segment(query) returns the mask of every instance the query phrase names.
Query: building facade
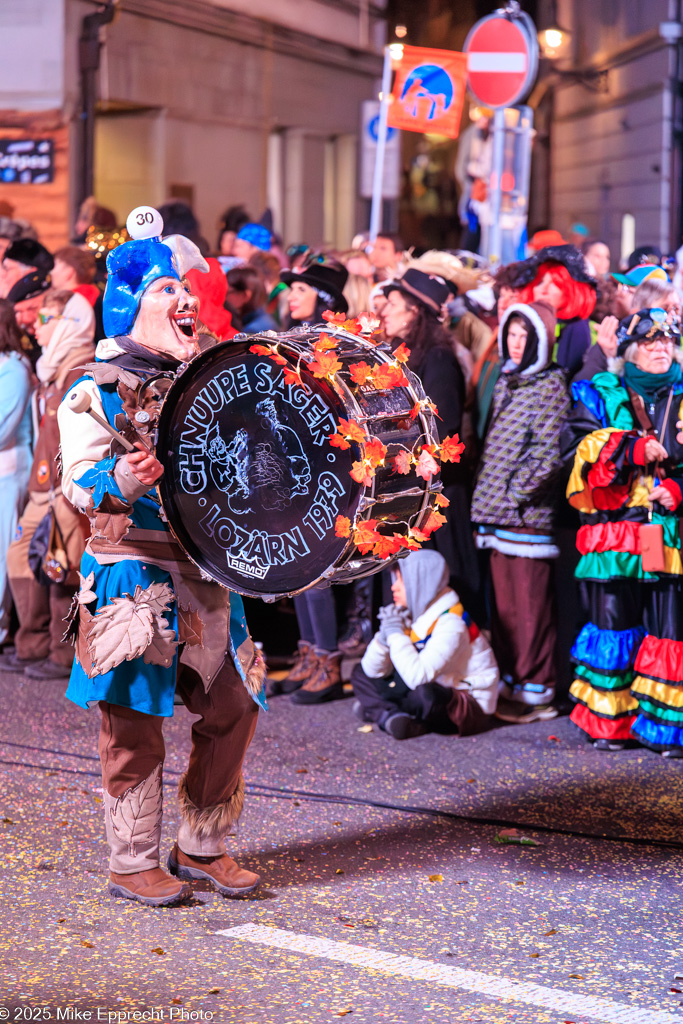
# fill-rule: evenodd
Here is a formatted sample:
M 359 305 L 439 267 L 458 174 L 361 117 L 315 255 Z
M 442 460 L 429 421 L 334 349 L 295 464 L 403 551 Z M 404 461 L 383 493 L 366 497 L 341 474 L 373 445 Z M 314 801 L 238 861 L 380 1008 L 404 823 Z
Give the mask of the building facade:
M 593 233 L 608 242 L 614 256 L 627 255 L 637 245 L 653 243 L 670 252 L 681 244 L 681 169 L 680 0 L 562 0 L 558 3 L 539 0 L 538 20 L 541 27 L 554 21 L 569 33 L 557 61 L 542 61 L 540 76 L 531 101 L 536 110 L 537 142 L 534 155 L 531 226 L 550 225 L 565 233 L 576 220 L 585 223 Z
M 287 240 L 348 246 L 364 212 L 357 198 L 358 134 L 362 101 L 376 96 L 385 28 L 381 7 L 366 0 L 119 0 L 113 21 L 101 29 L 95 117 L 94 193 L 100 203 L 113 209 L 122 223 L 131 208 L 141 203 L 158 204 L 171 197 L 184 198 L 192 204 L 207 238 L 214 239 L 220 214 L 232 204 L 243 203 L 256 219 L 268 205 L 273 211 L 275 227 Z M 67 239 L 81 195 L 83 174 L 82 38 L 84 19 L 104 6 L 91 0 L 4 0 L 0 5 L 0 138 L 51 138 L 54 152 L 53 181 L 34 184 L 0 179 L 0 197 L 13 204 L 18 215 L 36 220 L 48 245 Z

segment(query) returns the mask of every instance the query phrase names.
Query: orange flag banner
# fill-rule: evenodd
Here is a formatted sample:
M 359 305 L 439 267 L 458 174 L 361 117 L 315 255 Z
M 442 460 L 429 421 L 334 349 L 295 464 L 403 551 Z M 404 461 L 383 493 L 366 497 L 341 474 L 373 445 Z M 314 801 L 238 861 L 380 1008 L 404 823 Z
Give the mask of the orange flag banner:
M 398 66 L 392 99 L 388 109 L 388 123 L 391 127 L 424 133 L 431 133 L 454 138 L 458 136 L 466 87 L 467 67 L 467 55 L 461 52 L 418 47 L 404 46 L 402 57 Z

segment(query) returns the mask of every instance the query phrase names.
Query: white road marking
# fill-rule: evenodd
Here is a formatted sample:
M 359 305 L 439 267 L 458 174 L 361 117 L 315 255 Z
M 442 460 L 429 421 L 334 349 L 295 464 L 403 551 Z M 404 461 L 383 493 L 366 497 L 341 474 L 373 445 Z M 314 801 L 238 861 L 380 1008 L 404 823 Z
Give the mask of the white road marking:
M 481 972 L 462 969 L 408 956 L 397 955 L 349 943 L 330 940 L 255 924 L 247 924 L 218 931 L 216 935 L 323 958 L 360 968 L 464 990 L 498 1000 L 522 1002 L 567 1014 L 591 1019 L 602 1024 L 681 1024 L 681 1016 L 600 998 L 535 984 L 514 981 Z
M 525 53 L 505 52 L 468 52 L 468 72 L 499 72 L 524 73 L 527 69 L 527 58 Z

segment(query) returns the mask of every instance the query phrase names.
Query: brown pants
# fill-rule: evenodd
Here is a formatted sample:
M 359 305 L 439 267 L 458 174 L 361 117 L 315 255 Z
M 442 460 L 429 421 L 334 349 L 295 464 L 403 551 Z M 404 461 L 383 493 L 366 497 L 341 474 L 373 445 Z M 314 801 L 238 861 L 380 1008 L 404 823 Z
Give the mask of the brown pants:
M 535 684 L 545 687 L 553 686 L 555 681 L 556 634 L 557 612 L 553 578 L 553 561 L 548 559 L 535 559 L 509 555 L 493 550 L 491 554 L 490 567 L 493 590 L 492 613 L 492 644 L 502 675 L 508 675 L 518 684 Z
M 15 636 L 15 644 L 18 657 L 24 659 L 49 658 L 56 663 L 65 666 L 71 665 L 73 658 L 73 646 L 61 640 L 66 628 L 65 621 L 77 586 L 53 583 L 45 586 L 37 581 L 29 565 L 28 555 L 31 539 L 49 509 L 48 494 L 31 493 L 19 525 L 19 536 L 10 546 L 7 553 L 7 570 L 10 588 L 19 620 L 19 628 Z M 54 510 L 65 542 L 70 565 L 78 567 L 84 548 L 84 539 L 81 524 L 83 517 L 61 496 L 55 500 Z
M 192 723 L 192 746 L 184 787 L 191 803 L 202 812 L 229 803 L 240 788 L 243 760 L 256 728 L 258 708 L 245 689 L 229 655 L 207 694 L 198 673 L 179 665 L 177 688 L 188 710 L 201 718 Z M 119 797 L 150 775 L 166 755 L 162 731 L 165 719 L 102 701 L 100 705 L 102 714 L 99 747 L 104 789 L 113 797 Z

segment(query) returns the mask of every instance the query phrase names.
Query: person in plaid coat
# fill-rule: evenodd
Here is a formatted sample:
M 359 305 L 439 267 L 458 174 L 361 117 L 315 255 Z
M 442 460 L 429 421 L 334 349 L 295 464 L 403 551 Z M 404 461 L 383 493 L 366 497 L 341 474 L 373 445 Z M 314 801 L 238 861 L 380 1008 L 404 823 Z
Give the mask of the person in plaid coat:
M 553 561 L 559 554 L 552 531 L 561 487 L 560 428 L 570 408 L 565 371 L 551 361 L 555 332 L 555 314 L 549 305 L 537 303 L 510 305 L 499 326 L 500 378 L 496 382 L 472 504 L 471 518 L 475 525 L 477 547 L 491 550 L 490 568 L 492 591 L 492 642 L 504 682 L 496 716 L 507 721 L 526 721 L 554 717 L 556 624 L 557 616 L 553 582 Z

